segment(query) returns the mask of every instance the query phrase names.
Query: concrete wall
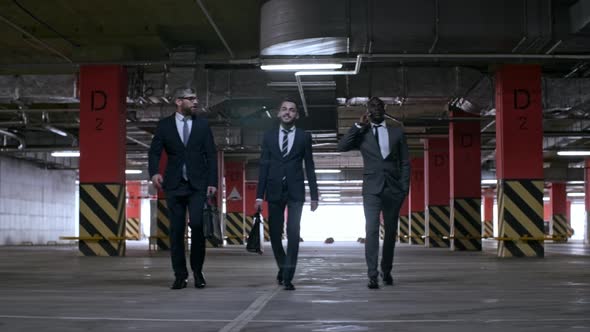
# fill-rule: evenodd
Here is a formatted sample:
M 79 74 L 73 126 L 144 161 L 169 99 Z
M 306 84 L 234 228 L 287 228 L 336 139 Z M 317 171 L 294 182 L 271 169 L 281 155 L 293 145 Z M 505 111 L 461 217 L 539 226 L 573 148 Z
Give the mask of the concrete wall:
M 71 170 L 50 170 L 44 169 L 31 162 L 0 156 L 0 245 L 17 245 L 27 241 L 36 244 L 45 244 L 49 241 L 59 241 L 59 236 L 75 236 L 76 193 L 76 172 Z

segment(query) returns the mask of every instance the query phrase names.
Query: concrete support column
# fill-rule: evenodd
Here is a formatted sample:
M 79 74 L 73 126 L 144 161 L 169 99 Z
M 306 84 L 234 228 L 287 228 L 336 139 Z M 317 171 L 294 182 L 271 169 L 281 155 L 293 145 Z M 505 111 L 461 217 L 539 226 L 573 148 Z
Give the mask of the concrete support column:
M 80 153 L 80 218 L 79 251 L 82 256 L 125 256 L 125 191 L 126 139 L 126 119 L 127 73 L 124 67 L 116 65 L 106 66 L 81 66 L 80 71 L 80 127 L 79 131 Z
M 493 190 L 488 190 L 483 193 L 484 207 L 483 225 L 482 230 L 482 237 L 486 238 L 494 236 L 493 221 L 493 212 L 494 198 L 494 194 Z
M 425 225 L 425 214 L 424 209 L 425 204 L 424 193 L 424 158 L 411 158 L 411 175 L 409 199 L 410 211 L 410 243 L 414 245 L 424 245 Z
M 430 138 L 425 140 L 424 176 L 425 176 L 425 247 L 432 247 L 449 248 L 450 225 L 449 216 L 450 212 L 449 201 L 449 141 L 445 138 Z
M 409 243 L 410 236 L 409 219 L 410 212 L 409 209 L 409 197 L 405 197 L 404 201 L 400 210 L 400 217 L 398 225 L 398 238 L 400 243 Z
M 542 147 L 543 131 L 542 116 L 541 69 L 539 65 L 503 65 L 496 73 L 495 103 L 496 107 L 496 166 L 499 183 L 498 189 L 499 243 L 497 256 L 502 257 L 544 257 L 543 210 L 543 193 L 544 183 Z
M 569 222 L 567 218 L 567 210 L 566 187 L 566 183 L 551 183 L 550 192 L 550 200 L 551 204 L 550 215 L 550 234 L 555 242 L 566 242 L 571 233 Z
M 126 184 L 127 197 L 126 212 L 126 222 L 125 235 L 127 239 L 132 240 L 140 240 L 142 236 L 141 229 L 141 224 L 140 220 L 141 216 L 141 181 L 127 181 Z
M 584 198 L 585 205 L 586 217 L 584 229 L 584 242 L 586 245 L 590 245 L 590 159 L 585 159 L 585 170 L 584 174 L 585 180 L 585 200 Z
M 450 169 L 450 214 L 451 250 L 460 251 L 468 250 L 473 251 L 481 250 L 481 141 L 479 117 L 462 111 L 452 111 L 451 118 L 458 117 L 464 118 L 473 117 L 473 121 L 451 122 L 449 129 Z
M 228 245 L 239 245 L 244 243 L 245 234 L 245 201 L 244 197 L 245 193 L 245 161 L 226 160 L 224 165 L 225 177 L 225 196 L 226 204 L 225 227 L 225 234 Z

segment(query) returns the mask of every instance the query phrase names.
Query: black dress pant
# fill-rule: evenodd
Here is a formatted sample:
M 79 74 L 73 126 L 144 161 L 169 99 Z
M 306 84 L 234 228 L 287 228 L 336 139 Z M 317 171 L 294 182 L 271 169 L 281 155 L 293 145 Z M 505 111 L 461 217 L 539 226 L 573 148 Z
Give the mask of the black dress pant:
M 303 206 L 303 202 L 297 202 L 288 200 L 288 195 L 286 185 L 279 201 L 269 201 L 269 229 L 272 249 L 275 259 L 280 271 L 283 273 L 283 280 L 290 283 L 294 276 L 297 262 L 300 238 L 300 222 Z M 285 210 L 285 206 L 288 210 L 287 217 L 287 252 L 285 253 L 282 241 L 282 236 L 285 220 L 284 216 Z
M 206 197 L 206 192 L 196 191 L 185 181 L 181 181 L 180 185 L 175 189 L 166 192 L 166 197 L 170 226 L 171 258 L 173 270 L 176 278 L 188 278 L 188 271 L 186 266 L 185 247 L 184 243 L 186 227 L 186 211 L 188 210 L 190 219 L 191 235 L 190 262 L 193 273 L 201 272 L 205 256 L 205 241 L 202 228 L 202 221 L 203 209 Z
M 383 212 L 384 232 L 384 238 L 382 252 L 381 267 L 381 271 L 386 274 L 391 272 L 393 263 L 394 252 L 399 216 L 399 212 L 406 194 L 394 192 L 386 186 L 380 194 L 367 194 L 363 195 L 363 202 L 366 225 L 365 254 L 369 278 L 374 278 L 378 276 L 378 272 L 377 268 L 378 264 L 379 240 L 380 215 L 381 211 Z

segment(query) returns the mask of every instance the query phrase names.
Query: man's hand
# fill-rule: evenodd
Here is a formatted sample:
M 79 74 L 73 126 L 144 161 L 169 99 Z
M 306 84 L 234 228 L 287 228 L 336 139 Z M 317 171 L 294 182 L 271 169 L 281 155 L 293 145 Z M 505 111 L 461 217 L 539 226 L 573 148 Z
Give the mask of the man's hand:
M 157 190 L 162 191 L 162 183 L 163 179 L 161 175 L 159 174 L 155 174 L 152 178 L 151 180 L 154 186 Z
M 370 113 L 366 112 L 360 117 L 358 124 L 359 126 L 364 127 L 368 125 L 369 123 L 369 114 Z
M 311 201 L 310 206 L 311 211 L 314 212 L 318 207 L 318 201 Z
M 262 205 L 263 201 L 257 199 L 255 203 L 255 210 L 258 211 L 262 211 Z
M 217 190 L 217 188 L 213 186 L 208 186 L 207 189 L 207 196 L 211 196 L 215 195 L 215 194 Z

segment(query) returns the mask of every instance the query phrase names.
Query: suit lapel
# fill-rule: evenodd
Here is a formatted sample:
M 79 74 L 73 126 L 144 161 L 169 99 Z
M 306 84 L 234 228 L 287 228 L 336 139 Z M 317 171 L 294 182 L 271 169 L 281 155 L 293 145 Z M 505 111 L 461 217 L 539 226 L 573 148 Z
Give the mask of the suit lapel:
M 371 126 L 365 133 L 365 141 L 368 142 L 369 146 L 373 151 L 375 153 L 380 157 L 382 158 L 379 146 L 378 146 L 377 142 L 373 133 L 373 129 Z
M 176 125 L 176 113 L 175 113 L 170 117 L 169 118 L 168 125 L 171 127 L 170 132 L 173 133 L 174 137 L 176 137 L 176 140 L 178 144 L 183 145 L 182 138 L 181 138 Z
M 291 157 L 296 155 L 299 149 L 302 145 L 301 141 L 303 137 L 303 133 L 301 129 L 295 129 L 293 145 L 289 153 L 286 157 L 286 159 L 290 159 Z
M 193 137 L 196 136 L 195 130 L 197 126 L 197 118 L 195 117 L 193 117 L 192 120 L 191 128 L 188 141 L 187 146 L 193 141 Z
M 279 144 L 279 129 L 273 129 L 272 133 L 271 138 L 270 146 L 272 151 L 282 158 L 282 155 L 281 150 Z

